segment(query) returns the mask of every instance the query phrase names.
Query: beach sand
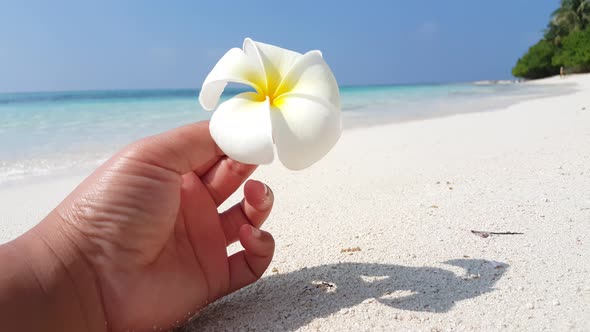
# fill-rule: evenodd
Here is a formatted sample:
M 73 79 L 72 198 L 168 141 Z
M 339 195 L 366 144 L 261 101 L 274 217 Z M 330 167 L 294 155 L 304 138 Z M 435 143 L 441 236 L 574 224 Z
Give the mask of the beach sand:
M 590 330 L 590 74 L 563 79 L 555 78 L 526 84 L 576 83 L 578 92 L 562 96 L 532 100 L 492 112 L 464 114 L 449 117 L 347 130 L 336 147 L 324 160 L 303 172 L 289 172 L 278 164 L 261 167 L 253 177 L 268 182 L 275 192 L 276 203 L 273 213 L 264 227 L 274 235 L 277 243 L 275 258 L 261 281 L 209 306 L 182 330 L 189 331 L 311 330 L 332 331 L 370 331 L 419 330 L 424 331 L 469 330 Z M 9 240 L 29 229 L 83 179 L 82 175 L 37 183 L 0 188 L 0 243 Z M 472 234 L 472 230 L 488 232 L 514 232 L 523 234 L 503 235 Z M 240 199 L 235 195 L 225 206 Z

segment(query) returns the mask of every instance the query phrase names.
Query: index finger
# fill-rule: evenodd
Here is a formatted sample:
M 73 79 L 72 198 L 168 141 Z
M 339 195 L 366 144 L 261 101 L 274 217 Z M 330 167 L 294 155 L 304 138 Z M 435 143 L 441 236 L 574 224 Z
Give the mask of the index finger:
M 187 125 L 156 135 L 144 138 L 132 145 L 125 155 L 127 157 L 175 172 L 181 175 L 193 171 L 199 176 L 203 174 L 216 163 L 224 154 L 218 147 L 211 137 L 209 130 L 209 121 L 201 122 Z

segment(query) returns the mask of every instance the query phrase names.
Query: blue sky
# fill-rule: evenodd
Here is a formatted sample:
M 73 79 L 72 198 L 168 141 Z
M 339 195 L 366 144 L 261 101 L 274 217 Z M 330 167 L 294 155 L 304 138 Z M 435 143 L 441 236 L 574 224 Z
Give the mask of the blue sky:
M 449 82 L 511 78 L 510 71 L 517 58 L 539 39 L 552 11 L 558 6 L 559 0 L 499 0 L 347 1 L 298 0 L 294 1 L 108 1 L 26 1 L 0 0 L 0 92 L 148 88 L 199 88 L 205 76 L 220 56 L 231 47 L 240 47 L 244 36 L 303 52 L 313 49 L 321 49 L 341 85 L 434 82 Z

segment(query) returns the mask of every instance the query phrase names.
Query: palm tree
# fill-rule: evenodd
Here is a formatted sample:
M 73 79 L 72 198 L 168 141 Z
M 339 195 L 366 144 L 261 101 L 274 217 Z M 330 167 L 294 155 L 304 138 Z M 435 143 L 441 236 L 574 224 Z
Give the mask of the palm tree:
M 547 30 L 547 34 L 554 35 L 554 37 L 562 37 L 572 31 L 582 30 L 590 25 L 590 0 L 561 0 L 561 6 L 552 13 L 552 19 Z
M 561 42 L 562 37 L 564 37 L 568 35 L 569 31 L 563 26 L 557 24 L 552 20 L 548 25 L 547 29 L 545 30 L 544 39 L 553 43 L 554 45 L 558 46 L 562 43 Z

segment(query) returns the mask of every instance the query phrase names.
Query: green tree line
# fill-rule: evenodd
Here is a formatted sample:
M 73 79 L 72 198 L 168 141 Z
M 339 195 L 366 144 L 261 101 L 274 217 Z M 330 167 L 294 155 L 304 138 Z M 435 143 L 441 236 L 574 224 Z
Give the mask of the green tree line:
M 517 62 L 512 70 L 513 76 L 529 79 L 542 78 L 559 74 L 562 67 L 569 73 L 590 72 L 590 0 L 561 0 L 560 7 L 552 13 L 551 19 L 545 31 L 543 39 L 531 47 Z

